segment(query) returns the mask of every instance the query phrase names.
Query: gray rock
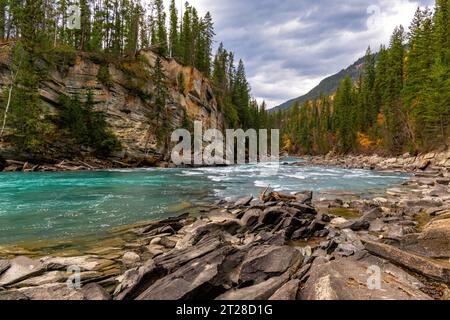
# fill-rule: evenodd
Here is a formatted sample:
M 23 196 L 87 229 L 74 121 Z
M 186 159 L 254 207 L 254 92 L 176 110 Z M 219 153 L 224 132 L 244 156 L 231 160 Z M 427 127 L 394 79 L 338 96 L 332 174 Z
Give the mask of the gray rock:
M 382 217 L 382 210 L 378 207 L 377 207 L 370 210 L 363 215 L 360 220 L 363 221 L 367 222 L 371 222 L 377 219 Z
M 111 300 L 111 296 L 106 292 L 104 288 L 99 285 L 94 283 L 90 283 L 82 287 L 81 290 L 84 296 L 84 300 L 98 301 Z
M 433 260 L 423 256 L 409 252 L 404 251 L 392 246 L 380 243 L 369 241 L 363 241 L 367 251 L 373 254 L 383 258 L 427 277 L 441 282 L 450 283 L 450 264 Z
M 334 252 L 334 254 L 339 256 L 348 257 L 353 255 L 358 251 L 359 251 L 357 247 L 354 245 L 350 243 L 342 243 L 344 244 L 339 244 Z
M 14 301 L 25 300 L 29 300 L 29 298 L 16 290 L 12 290 L 8 291 L 0 291 L 0 301 Z
M 25 280 L 18 282 L 11 286 L 18 288 L 23 287 L 41 286 L 42 285 L 49 284 L 62 283 L 66 281 L 67 281 L 69 275 L 66 273 L 62 271 L 51 271 L 42 275 L 36 276 L 31 277 Z
M 264 245 L 251 248 L 245 257 L 241 267 L 239 279 L 240 283 L 251 283 L 256 284 L 264 281 L 273 276 L 278 276 L 287 272 L 291 274 L 295 273 L 301 265 L 303 261 L 303 256 L 300 251 L 288 246 L 284 246 L 280 247 Z
M 269 300 L 280 301 L 291 301 L 296 300 L 300 285 L 300 280 L 296 279 L 295 279 L 288 282 L 275 292 L 275 294 L 270 297 Z
M 418 240 L 419 244 L 423 247 L 429 257 L 435 258 L 446 259 L 450 259 L 450 217 L 444 216 L 432 220 L 431 222 L 426 225 L 422 233 L 419 235 Z
M 190 262 L 173 273 L 166 276 L 158 280 L 141 294 L 137 298 L 137 300 L 175 300 L 198 299 L 211 299 L 216 292 L 224 292 L 223 283 L 217 280 L 222 279 L 220 273 L 222 265 L 226 259 L 226 256 L 232 251 L 231 247 L 223 247 L 212 252 L 205 256 Z
M 395 274 L 386 269 L 386 262 L 380 259 L 367 261 L 357 260 L 353 258 L 342 258 L 328 262 L 316 260 L 313 265 L 309 273 L 309 277 L 300 295 L 300 300 L 430 300 L 431 298 L 412 285 L 409 280 L 405 280 L 409 275 L 405 272 L 400 270 Z M 375 267 L 380 268 L 381 272 L 381 278 L 380 280 L 381 288 L 369 287 L 371 273 L 368 273 Z
M 111 260 L 98 258 L 97 256 L 91 255 L 86 256 L 70 257 L 44 257 L 39 260 L 42 265 L 44 265 L 47 270 L 57 270 L 66 269 L 71 266 L 75 266 L 79 267 L 83 271 L 97 271 L 113 265 L 116 263 Z
M 0 286 L 7 286 L 19 282 L 28 278 L 42 274 L 45 270 L 45 266 L 39 261 L 30 259 L 26 257 L 18 257 L 10 261 L 10 266 L 0 277 Z
M 233 300 L 260 301 L 267 300 L 280 288 L 287 282 L 289 281 L 289 274 L 285 274 L 279 277 L 274 277 L 256 285 L 255 285 L 241 289 L 237 289 L 231 290 L 223 294 L 216 298 L 216 300 Z
M 250 227 L 254 225 L 258 222 L 260 216 L 262 215 L 263 211 L 259 209 L 250 209 L 252 210 L 248 210 L 244 215 L 241 220 L 242 225 L 246 227 Z
M 141 260 L 139 255 L 133 252 L 127 252 L 123 255 L 122 259 L 122 263 L 123 262 L 125 266 L 130 267 L 136 266 Z
M 270 207 L 264 210 L 262 214 L 259 219 L 259 223 L 265 225 L 273 225 L 278 223 L 284 215 L 288 214 L 288 212 L 283 208 L 279 206 L 275 206 L 277 207 Z
M 52 301 L 50 300 L 63 301 L 75 300 L 77 301 L 81 300 L 85 300 L 85 296 L 81 290 L 71 288 L 66 284 L 47 284 L 41 286 L 35 287 L 23 288 L 18 290 L 18 292 L 24 295 L 30 300 L 45 300 Z
M 303 204 L 307 204 L 311 205 L 313 197 L 313 192 L 311 191 L 304 191 L 302 192 L 296 193 L 295 196 L 298 202 L 302 203 Z
M 0 258 L 0 275 L 9 268 L 11 264 L 9 260 L 1 260 Z
M 253 196 L 251 195 L 246 197 L 245 197 L 238 200 L 234 205 L 234 207 L 241 207 L 250 205 L 253 199 Z

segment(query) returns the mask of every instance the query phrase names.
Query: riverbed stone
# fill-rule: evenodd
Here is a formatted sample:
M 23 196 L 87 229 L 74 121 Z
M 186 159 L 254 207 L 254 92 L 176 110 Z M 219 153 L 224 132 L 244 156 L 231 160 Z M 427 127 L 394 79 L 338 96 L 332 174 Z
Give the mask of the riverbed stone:
M 102 301 L 111 300 L 111 296 L 107 293 L 105 289 L 99 285 L 95 283 L 91 283 L 86 285 L 82 286 L 81 291 L 84 297 L 84 300 L 97 301 Z
M 51 271 L 42 275 L 30 278 L 17 283 L 12 286 L 17 288 L 26 287 L 39 286 L 41 285 L 50 284 L 61 283 L 66 281 L 70 275 L 64 272 L 60 271 Z
M 123 255 L 122 260 L 123 264 L 128 267 L 136 266 L 141 260 L 139 255 L 134 252 L 127 252 Z
M 4 272 L 9 268 L 11 264 L 9 260 L 1 260 L 0 258 L 0 275 Z
M 262 215 L 263 211 L 259 209 L 250 209 L 252 210 L 248 210 L 241 219 L 241 221 L 242 225 L 248 228 L 254 225 L 258 222 L 260 216 Z
M 41 275 L 45 270 L 45 266 L 41 262 L 25 257 L 21 256 L 14 259 L 10 261 L 10 266 L 0 277 L 0 286 L 7 286 L 21 281 L 34 276 Z
M 18 292 L 26 296 L 30 300 L 38 300 L 57 301 L 62 300 L 66 301 L 75 300 L 86 300 L 83 292 L 77 289 L 71 288 L 66 284 L 46 284 L 41 286 L 35 287 L 31 287 L 18 289 Z
M 251 195 L 242 198 L 235 202 L 234 207 L 243 207 L 247 206 L 252 202 L 253 198 L 253 196 Z
M 264 281 L 273 276 L 278 276 L 288 271 L 291 274 L 295 273 L 301 265 L 304 258 L 300 251 L 294 248 L 287 246 L 280 247 L 264 245 L 251 248 L 245 257 L 241 267 L 239 279 L 240 283 L 249 283 L 256 284 Z
M 216 300 L 223 300 L 227 301 L 234 300 L 260 301 L 267 300 L 279 289 L 287 282 L 289 281 L 289 274 L 287 273 L 278 277 L 274 277 L 267 280 L 258 284 L 248 287 L 240 289 L 233 289 L 217 297 Z
M 300 280 L 296 279 L 293 279 L 288 282 L 275 292 L 275 294 L 270 297 L 269 300 L 278 301 L 292 301 L 297 299 L 297 295 L 300 287 Z
M 216 280 L 220 278 L 221 266 L 225 260 L 226 256 L 232 251 L 232 248 L 225 246 L 206 255 L 196 260 L 191 261 L 173 273 L 168 275 L 157 281 L 141 294 L 137 298 L 137 300 L 165 300 L 206 299 L 212 299 L 211 295 L 218 294 L 224 290 L 223 284 Z
M 448 262 L 434 260 L 414 253 L 405 251 L 390 245 L 364 240 L 363 242 L 366 250 L 373 254 L 418 273 L 435 280 L 450 283 L 450 263 Z
M 85 256 L 71 257 L 45 257 L 40 259 L 40 261 L 47 269 L 52 270 L 59 270 L 66 269 L 70 267 L 75 267 L 80 268 L 81 271 L 97 271 L 113 265 L 116 263 L 111 260 L 103 259 L 96 256 L 90 255 Z
M 17 301 L 30 300 L 27 296 L 23 294 L 16 290 L 12 290 L 8 291 L 0 291 L 0 301 Z
M 407 281 L 402 279 L 408 275 L 405 272 L 394 275 L 390 272 L 384 269 L 386 262 L 380 259 L 378 263 L 371 261 L 358 260 L 355 258 L 341 258 L 331 261 L 318 260 L 314 262 L 309 273 L 309 277 L 300 295 L 301 300 L 430 300 L 431 298 L 412 285 Z M 381 271 L 380 288 L 377 288 L 377 284 L 375 281 L 373 287 L 369 287 L 370 281 L 371 270 Z
M 419 235 L 418 240 L 419 243 L 424 249 L 430 257 L 442 259 L 450 259 L 450 218 L 438 219 L 433 220 L 428 224 L 425 227 L 422 233 Z

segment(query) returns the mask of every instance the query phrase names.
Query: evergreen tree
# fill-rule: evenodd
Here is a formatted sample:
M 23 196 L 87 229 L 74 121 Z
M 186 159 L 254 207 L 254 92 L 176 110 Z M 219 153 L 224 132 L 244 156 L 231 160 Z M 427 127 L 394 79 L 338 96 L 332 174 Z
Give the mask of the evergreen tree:
M 179 29 L 178 20 L 178 14 L 177 9 L 175 4 L 175 0 L 171 0 L 170 11 L 170 26 L 169 43 L 171 56 L 179 60 L 182 56 L 182 51 L 180 45 Z

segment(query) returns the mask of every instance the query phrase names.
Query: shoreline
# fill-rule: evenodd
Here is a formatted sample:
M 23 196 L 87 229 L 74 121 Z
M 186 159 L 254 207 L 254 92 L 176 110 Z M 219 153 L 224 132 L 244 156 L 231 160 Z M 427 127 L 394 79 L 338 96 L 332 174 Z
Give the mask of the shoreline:
M 306 160 L 306 162 L 296 163 L 299 166 L 308 164 L 322 166 L 333 166 L 351 169 L 360 169 L 376 171 L 392 171 L 410 173 L 435 170 L 450 170 L 450 150 L 442 152 L 432 152 L 415 156 L 408 154 L 400 156 L 357 155 L 336 155 L 332 154 L 316 156 L 306 155 L 291 155 L 287 156 Z M 169 162 L 161 161 L 151 164 L 147 163 L 143 160 L 139 162 L 128 163 L 116 160 L 91 158 L 84 159 L 62 160 L 52 164 L 48 163 L 36 164 L 31 162 L 14 160 L 4 160 L 4 164 L 0 163 L 0 172 L 62 172 L 93 171 L 113 169 L 137 169 L 160 168 L 181 168 L 176 166 Z M 282 164 L 285 157 L 281 157 L 280 161 Z M 190 166 L 183 166 L 182 168 L 190 168 Z
M 349 197 L 339 192 L 334 193 L 334 199 L 313 199 L 313 192 L 301 192 L 294 195 L 285 195 L 273 192 L 256 199 L 246 196 L 234 203 L 219 200 L 209 209 L 194 216 L 186 214 L 173 218 L 124 227 L 121 232 L 130 235 L 126 242 L 107 241 L 81 255 L 75 253 L 59 256 L 29 258 L 21 256 L 8 260 L 0 258 L 0 299 L 89 300 L 160 299 L 164 300 L 181 299 L 289 300 L 358 299 L 450 299 L 450 175 L 446 166 L 437 169 L 435 163 L 430 163 L 425 170 L 415 170 L 413 177 L 401 185 L 386 189 L 383 196 L 368 199 Z M 384 291 L 374 291 L 351 282 L 365 284 L 367 271 L 374 266 L 380 268 Z M 65 269 L 73 264 L 81 267 L 82 289 L 68 289 Z M 367 166 L 367 160 L 360 156 L 361 161 L 348 162 L 348 166 Z M 21 274 L 23 266 L 38 266 L 36 272 Z M 192 281 L 207 270 L 212 270 L 198 283 Z M 338 166 L 333 157 L 320 164 Z M 313 160 L 302 165 L 319 165 L 318 160 Z M 318 290 L 318 284 L 327 290 Z M 171 283 L 178 283 L 176 289 Z

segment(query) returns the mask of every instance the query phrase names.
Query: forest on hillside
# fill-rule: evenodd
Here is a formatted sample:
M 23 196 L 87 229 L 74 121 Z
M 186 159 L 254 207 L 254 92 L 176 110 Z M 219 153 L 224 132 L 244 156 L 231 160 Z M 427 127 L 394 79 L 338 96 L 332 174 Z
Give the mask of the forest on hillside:
M 349 77 L 342 81 L 336 93 L 332 97 L 324 96 L 315 101 L 308 101 L 302 105 L 296 104 L 288 111 L 271 113 L 271 123 L 282 130 L 283 142 L 285 151 L 298 154 L 358 153 L 400 154 L 405 152 L 416 153 L 447 148 L 450 144 L 450 41 L 449 24 L 450 2 L 446 0 L 437 0 L 434 8 L 418 9 L 408 31 L 401 26 L 395 28 L 388 47 L 381 46 L 378 55 L 374 55 L 369 47 L 366 55 L 363 71 L 357 82 L 353 83 Z
M 78 0 L 75 7 L 67 0 L 0 0 L 0 38 L 3 43 L 13 44 L 11 75 L 12 84 L 4 90 L 0 104 L 1 126 L 0 139 L 13 142 L 18 150 L 35 153 L 44 151 L 59 133 L 63 132 L 79 145 L 85 145 L 97 150 L 99 155 L 105 156 L 120 148 L 120 143 L 109 129 L 102 112 L 95 111 L 92 93 L 88 92 L 86 97 L 74 96 L 61 98 L 61 111 L 58 119 L 42 119 L 45 113 L 38 92 L 40 82 L 46 80 L 49 66 L 63 67 L 72 64 L 77 54 L 84 53 L 101 66 L 98 76 L 99 81 L 107 87 L 112 84 L 107 65 L 113 64 L 133 77 L 142 73 L 137 60 L 139 50 L 149 48 L 160 55 L 153 71 L 148 77 L 153 81 L 155 88 L 153 96 L 145 95 L 136 88 L 130 88 L 156 111 L 152 116 L 165 128 L 168 121 L 167 102 L 167 88 L 170 84 L 165 77 L 160 59 L 174 59 L 181 64 L 194 67 L 211 79 L 220 110 L 225 116 L 228 127 L 252 128 L 260 125 L 260 109 L 251 96 L 243 61 L 235 59 L 235 55 L 221 44 L 216 54 L 212 53 L 215 33 L 213 20 L 209 12 L 201 18 L 195 7 L 186 2 L 183 8 L 177 8 L 174 0 L 168 8 L 164 8 L 163 0 L 154 0 L 145 6 L 141 0 Z M 79 26 L 74 19 L 74 9 L 79 11 Z

